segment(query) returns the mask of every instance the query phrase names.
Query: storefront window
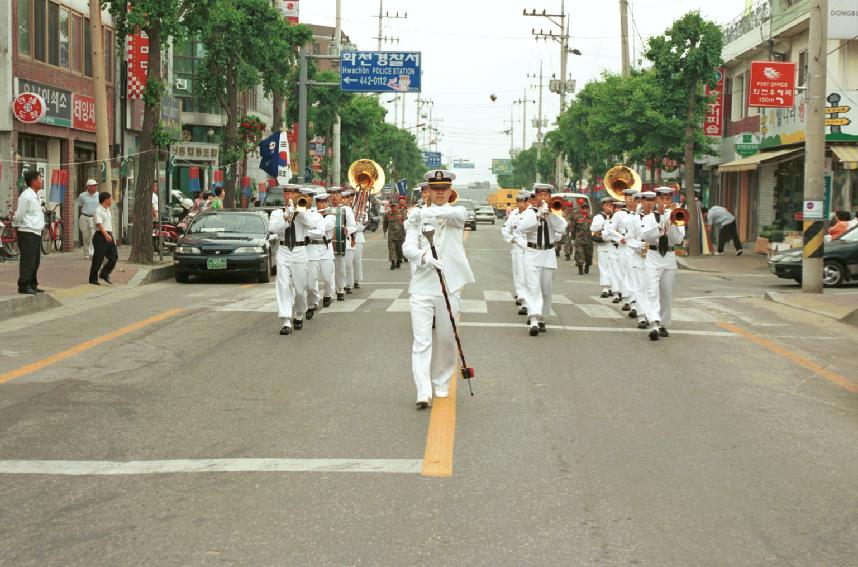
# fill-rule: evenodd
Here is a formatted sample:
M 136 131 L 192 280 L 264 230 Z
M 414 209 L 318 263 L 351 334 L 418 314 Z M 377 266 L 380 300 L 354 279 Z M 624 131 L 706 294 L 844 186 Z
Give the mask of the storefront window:
M 48 157 L 48 146 L 47 139 L 33 136 L 19 135 L 18 152 L 23 158 L 27 159 L 46 160 Z
M 46 61 L 46 27 L 47 15 L 46 2 L 43 0 L 35 0 L 33 4 L 33 57 L 39 61 Z
M 802 226 L 800 221 L 796 219 L 796 214 L 802 212 L 803 202 L 804 168 L 803 157 L 783 162 L 776 166 L 775 175 L 776 179 L 775 194 L 775 227 L 790 231 L 801 230 Z
M 31 39 L 30 14 L 31 16 L 30 4 L 30 0 L 18 0 L 18 48 L 19 54 L 29 56 L 31 53 L 30 45 Z
M 79 14 L 74 14 L 72 18 L 71 48 L 72 68 L 73 71 L 78 73 L 82 72 L 82 53 L 83 55 L 82 47 L 83 43 L 82 18 Z
M 832 214 L 836 211 L 843 210 L 851 212 L 858 211 L 858 170 L 850 170 L 838 169 L 833 171 L 832 180 L 832 188 L 830 209 Z
M 69 10 L 65 8 L 61 8 L 59 14 L 59 66 L 66 68 L 69 68 L 70 61 L 69 57 L 70 41 L 69 29 L 70 21 L 70 14 Z
M 93 73 L 92 64 L 92 46 L 90 24 L 89 18 L 84 18 L 84 74 L 89 77 L 91 77 Z
M 59 66 L 59 6 L 52 2 L 48 2 L 48 29 L 47 33 L 48 45 L 48 63 L 55 66 Z

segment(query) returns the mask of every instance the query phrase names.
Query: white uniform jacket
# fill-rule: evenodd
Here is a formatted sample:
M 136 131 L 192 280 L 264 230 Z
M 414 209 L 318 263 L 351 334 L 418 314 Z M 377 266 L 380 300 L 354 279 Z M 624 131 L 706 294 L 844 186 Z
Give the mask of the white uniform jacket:
M 527 247 L 525 251 L 525 261 L 535 267 L 557 269 L 557 262 L 554 247 L 554 234 L 565 232 L 567 222 L 563 217 L 553 214 L 547 214 L 543 220 L 538 217 L 536 208 L 528 208 L 521 215 L 518 225 L 518 231 L 523 235 L 527 242 Z M 540 243 L 540 230 L 542 233 L 541 244 L 544 249 L 536 248 Z
M 680 227 L 673 224 L 667 225 L 668 214 L 661 214 L 654 212 L 644 216 L 640 222 L 640 235 L 643 242 L 651 247 L 658 245 L 660 236 L 665 233 L 668 238 L 668 244 L 672 247 L 683 242 L 685 235 L 685 227 Z M 663 258 L 657 250 L 651 248 L 646 255 L 646 263 L 666 269 L 677 269 L 675 252 L 669 251 Z
M 278 209 L 271 213 L 270 220 L 270 231 L 277 236 L 281 243 L 278 249 L 278 256 L 288 263 L 306 263 L 308 259 L 307 254 L 307 248 L 304 244 L 307 239 L 322 239 L 323 233 L 318 227 L 318 213 L 309 212 L 301 213 L 296 213 L 291 223 L 284 218 L 284 210 Z M 286 232 L 294 226 L 295 244 L 301 243 L 290 250 L 288 246 L 282 243 L 286 240 Z
M 522 251 L 526 246 L 526 240 L 518 228 L 522 212 L 517 209 L 510 213 L 505 222 L 502 228 L 502 236 L 505 241 L 512 246 L 517 246 Z M 511 253 L 515 253 L 515 248 L 511 249 Z
M 610 245 L 607 235 L 605 233 L 605 226 L 609 219 L 605 214 L 600 212 L 593 217 L 590 228 L 592 233 L 602 232 L 602 237 L 606 242 L 598 242 L 594 240 L 594 244 L 597 249 L 607 250 Z M 608 227 L 608 236 L 610 233 L 610 224 Z
M 419 217 L 407 223 L 405 240 L 403 246 L 403 254 L 414 267 L 409 290 L 412 295 L 442 296 L 442 292 L 436 269 L 422 260 L 425 253 L 432 255 L 428 239 L 423 235 L 423 226 L 427 224 L 435 226 L 434 243 L 439 258 L 443 263 L 443 272 L 448 294 L 456 293 L 466 285 L 475 282 L 464 248 L 464 228 L 468 211 L 464 207 L 445 205 L 440 206 L 434 205 L 419 209 Z

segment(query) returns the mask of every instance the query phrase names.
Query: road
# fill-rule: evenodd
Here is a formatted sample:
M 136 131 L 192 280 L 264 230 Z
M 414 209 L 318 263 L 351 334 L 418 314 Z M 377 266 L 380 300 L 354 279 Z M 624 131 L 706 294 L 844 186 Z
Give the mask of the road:
M 436 403 L 431 412 L 416 412 L 410 369 L 410 328 L 407 299 L 408 269 L 389 271 L 385 245 L 375 234 L 368 243 L 365 286 L 288 337 L 279 337 L 273 287 L 239 279 L 112 289 L 68 301 L 63 307 L 3 323 L 0 347 L 0 565 L 585 565 L 854 565 L 858 550 L 858 390 L 854 359 L 858 340 L 854 328 L 761 300 L 762 291 L 784 285 L 768 275 L 719 275 L 680 271 L 672 337 L 653 343 L 598 296 L 597 274 L 583 276 L 563 261 L 555 282 L 555 316 L 547 334 L 532 339 L 509 298 L 509 257 L 497 228 L 481 225 L 466 242 L 478 283 L 463 293 L 462 335 L 469 361 L 476 369 L 473 399 L 460 382 L 456 398 Z

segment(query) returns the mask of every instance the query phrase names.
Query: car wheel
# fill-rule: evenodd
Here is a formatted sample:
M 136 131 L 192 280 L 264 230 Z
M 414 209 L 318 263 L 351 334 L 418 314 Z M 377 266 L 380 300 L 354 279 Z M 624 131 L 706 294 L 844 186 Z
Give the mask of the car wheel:
M 270 282 L 271 269 L 270 262 L 270 258 L 266 260 L 266 265 L 264 270 L 259 272 L 257 276 L 258 283 L 266 283 Z
M 175 281 L 178 283 L 188 283 L 189 281 L 189 274 L 190 273 L 186 272 L 175 271 L 174 274 Z
M 825 287 L 838 287 L 842 285 L 845 280 L 845 270 L 842 264 L 833 260 L 828 260 L 824 262 L 823 269 L 823 282 Z

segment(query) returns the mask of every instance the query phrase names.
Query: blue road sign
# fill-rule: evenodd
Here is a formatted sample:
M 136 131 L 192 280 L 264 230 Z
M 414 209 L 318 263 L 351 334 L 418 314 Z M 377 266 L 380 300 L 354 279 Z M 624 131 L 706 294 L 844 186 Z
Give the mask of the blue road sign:
M 439 168 L 442 164 L 442 156 L 441 152 L 426 151 L 422 151 L 423 160 L 425 164 L 428 168 Z
M 342 91 L 351 92 L 421 92 L 421 52 L 365 51 L 342 51 L 340 59 L 340 87 Z

